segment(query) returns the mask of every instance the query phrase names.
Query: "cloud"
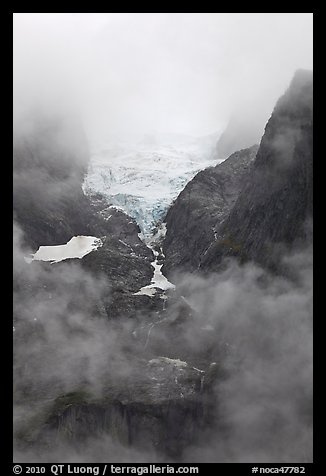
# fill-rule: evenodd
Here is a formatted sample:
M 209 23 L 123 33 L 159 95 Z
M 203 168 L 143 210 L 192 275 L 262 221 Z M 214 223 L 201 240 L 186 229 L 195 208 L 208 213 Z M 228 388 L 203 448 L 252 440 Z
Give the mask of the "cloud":
M 210 423 L 205 430 L 198 430 L 197 440 L 180 456 L 184 461 L 271 462 L 307 462 L 312 460 L 311 407 L 312 377 L 312 249 L 286 257 L 293 279 L 272 275 L 252 264 L 241 266 L 231 260 L 223 272 L 203 277 L 185 274 L 177 276 L 177 294 L 164 312 L 165 322 L 152 327 L 153 313 L 145 310 L 134 320 L 108 321 L 103 303 L 110 300 L 110 286 L 106 275 L 93 275 L 78 261 L 50 264 L 34 262 L 28 265 L 23 258 L 33 251 L 26 247 L 23 232 L 18 223 L 14 223 L 14 334 L 15 430 L 19 432 L 27 416 L 33 421 L 59 395 L 84 388 L 100 399 L 115 382 L 133 381 L 136 363 L 157 356 L 185 359 L 208 372 L 210 362 L 216 362 L 222 374 L 209 389 Z M 82 111 L 88 135 L 106 133 L 111 130 L 162 131 L 207 134 L 219 128 L 234 110 L 264 115 L 268 113 L 298 67 L 311 68 L 312 14 L 14 14 L 14 116 L 16 132 L 29 135 L 31 122 L 24 120 L 31 107 L 45 111 L 47 118 L 76 106 Z M 60 135 L 54 147 L 40 146 L 52 159 L 54 149 L 60 152 L 54 170 L 59 176 L 52 184 L 51 159 L 46 167 L 26 171 L 26 155 L 15 169 L 16 191 L 26 189 L 36 201 L 46 195 L 49 201 L 66 197 L 65 191 L 76 185 L 73 155 L 63 158 L 61 152 L 70 142 Z M 37 447 L 30 451 L 15 445 L 15 460 L 93 461 L 114 456 L 126 462 L 147 461 L 158 456 L 141 449 L 128 449 L 107 435 L 93 436 L 80 448 L 58 446 L 43 454 Z M 71 162 L 71 174 L 64 174 Z M 58 163 L 63 159 L 62 176 Z M 71 142 L 75 152 L 76 141 Z
M 196 310 L 196 315 L 202 326 L 209 324 L 215 338 L 216 360 L 226 376 L 216 380 L 214 397 L 218 406 L 213 427 L 198 438 L 198 444 L 187 451 L 185 458 L 188 462 L 312 462 L 312 358 L 313 352 L 312 329 L 312 253 L 309 249 L 286 258 L 295 280 L 269 275 L 263 270 L 251 264 L 241 267 L 233 262 L 223 273 L 205 278 L 184 277 L 181 284 L 187 292 L 187 300 Z M 199 333 L 187 332 L 189 343 Z M 205 339 L 201 338 L 200 345 L 205 346 Z M 222 354 L 217 351 L 225 346 Z
M 295 281 L 272 275 L 251 264 L 240 267 L 236 262 L 231 262 L 224 272 L 206 277 L 179 275 L 177 293 L 184 296 L 189 306 L 193 309 L 192 318 L 187 318 L 176 332 L 175 324 L 180 316 L 180 308 L 171 306 L 166 311 L 167 326 L 156 325 L 150 330 L 149 343 L 144 350 L 145 335 L 139 331 L 154 319 L 145 309 L 138 320 L 132 323 L 123 320 L 117 325 L 100 316 L 98 303 L 107 292 L 106 279 L 94 278 L 76 263 L 43 266 L 22 264 L 21 256 L 26 252 L 18 249 L 16 270 L 19 274 L 18 285 L 28 287 L 19 289 L 15 297 L 16 330 L 14 334 L 16 398 L 15 413 L 21 423 L 21 414 L 40 414 L 46 399 L 82 388 L 101 398 L 114 382 L 136 377 L 135 366 L 140 356 L 148 360 L 154 355 L 185 359 L 187 355 L 189 364 L 204 369 L 207 377 L 210 362 L 216 362 L 220 370 L 213 386 L 203 386 L 209 393 L 209 424 L 198 430 L 194 443 L 178 456 L 182 462 L 312 462 L 312 275 L 311 250 L 288 256 L 287 265 L 291 267 Z M 36 452 L 29 456 L 17 448 L 16 458 L 53 458 L 59 461 L 84 461 L 109 460 L 118 447 L 123 462 L 172 460 L 142 447 L 131 449 L 112 439 L 112 435 L 95 436 L 91 431 L 88 439 L 78 446 L 52 449 L 50 454 L 35 447 Z M 133 346 L 132 332 L 136 328 L 139 336 Z M 31 397 L 38 404 L 33 411 L 30 407 Z M 19 243 L 20 230 L 16 228 L 14 235 Z
M 298 68 L 312 69 L 312 13 L 224 14 L 219 13 L 185 14 L 162 13 L 158 14 L 31 14 L 15 13 L 14 18 L 14 103 L 19 111 L 25 102 L 42 99 L 48 106 L 53 108 L 74 102 L 83 112 L 89 131 L 107 133 L 113 130 L 176 132 L 199 135 L 215 132 L 225 125 L 231 114 L 250 114 L 252 120 L 259 116 L 265 123 L 276 100 L 283 91 Z

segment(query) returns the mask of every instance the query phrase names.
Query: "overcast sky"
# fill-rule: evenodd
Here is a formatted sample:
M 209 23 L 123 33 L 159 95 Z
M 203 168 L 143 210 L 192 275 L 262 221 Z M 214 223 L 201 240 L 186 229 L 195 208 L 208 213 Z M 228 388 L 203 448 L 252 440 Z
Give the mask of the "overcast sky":
M 14 13 L 14 103 L 16 112 L 29 104 L 33 97 L 53 105 L 73 99 L 88 121 L 88 126 L 105 133 L 120 130 L 139 132 L 173 132 L 200 135 L 213 133 L 223 127 L 232 113 L 240 110 L 244 114 L 269 115 L 278 97 L 287 87 L 295 70 L 299 68 L 312 69 L 312 13 L 144 13 L 121 14 L 101 13 Z

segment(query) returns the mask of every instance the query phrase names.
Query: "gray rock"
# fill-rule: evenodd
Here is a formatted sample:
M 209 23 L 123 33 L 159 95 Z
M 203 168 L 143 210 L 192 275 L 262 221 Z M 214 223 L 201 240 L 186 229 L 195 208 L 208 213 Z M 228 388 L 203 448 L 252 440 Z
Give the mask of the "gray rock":
M 312 240 L 312 161 L 313 153 L 312 142 L 313 126 L 312 107 L 313 91 L 312 72 L 299 70 L 295 75 L 288 89 L 277 103 L 272 115 L 267 124 L 258 151 L 256 146 L 232 154 L 227 160 L 213 168 L 209 168 L 199 173 L 185 188 L 178 197 L 166 216 L 167 232 L 163 245 L 166 260 L 162 271 L 173 280 L 173 272 L 200 270 L 204 272 L 217 271 L 227 257 L 235 257 L 241 262 L 252 260 L 270 269 L 281 271 L 280 263 L 285 253 L 296 248 L 309 244 Z
M 171 278 L 175 270 L 193 271 L 199 268 L 202 257 L 209 246 L 214 242 L 217 229 L 230 211 L 238 196 L 248 170 L 256 155 L 259 146 L 254 146 L 234 153 L 228 159 L 214 167 L 208 168 L 200 172 L 191 180 L 180 194 L 173 205 L 169 210 L 166 217 L 167 231 L 163 246 L 165 261 L 162 271 Z
M 244 179 L 242 189 L 229 215 L 218 231 L 216 240 L 202 259 L 200 267 L 206 270 L 214 270 L 225 256 L 236 256 L 242 261 L 251 260 L 276 271 L 280 266 L 280 262 L 285 253 L 295 248 L 309 244 L 312 240 L 313 172 L 313 81 L 312 72 L 299 70 L 295 75 L 288 89 L 277 103 L 271 117 L 266 126 L 264 135 L 249 175 Z

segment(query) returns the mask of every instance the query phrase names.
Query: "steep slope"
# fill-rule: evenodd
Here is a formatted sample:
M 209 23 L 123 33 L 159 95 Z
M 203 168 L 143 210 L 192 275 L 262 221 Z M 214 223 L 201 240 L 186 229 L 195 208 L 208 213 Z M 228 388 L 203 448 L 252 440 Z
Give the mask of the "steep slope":
M 24 239 L 27 244 L 34 248 L 40 245 L 52 245 L 66 242 L 75 234 L 89 234 L 88 225 L 91 215 L 89 203 L 82 193 L 81 184 L 88 162 L 88 151 L 85 137 L 81 127 L 68 119 L 60 117 L 51 119 L 41 116 L 27 118 L 23 123 L 14 124 L 13 153 L 13 207 L 14 219 L 18 222 L 24 233 Z
M 216 241 L 202 258 L 201 269 L 214 270 L 224 256 L 236 256 L 243 260 L 253 260 L 263 265 L 274 269 L 279 266 L 279 261 L 285 250 L 311 241 L 313 173 L 313 81 L 312 72 L 299 70 L 295 75 L 288 89 L 277 103 L 270 119 L 267 124 L 255 161 L 236 202 L 228 217 L 218 231 Z
M 196 175 L 180 194 L 166 216 L 167 234 L 163 245 L 166 261 L 163 270 L 169 276 L 172 271 L 182 270 L 191 271 L 198 269 L 205 271 L 216 271 L 224 258 L 232 256 L 238 258 L 242 261 L 253 260 L 274 270 L 278 267 L 285 250 L 311 241 L 312 223 L 312 190 L 313 124 L 312 107 L 313 91 L 312 72 L 299 70 L 295 75 L 288 89 L 277 103 L 271 117 L 268 122 L 257 153 L 257 146 L 233 154 L 227 160 L 213 168 L 209 168 Z
M 182 361 L 161 357 L 154 359 L 133 362 L 133 376 L 123 377 L 113 383 L 112 379 L 105 383 L 105 394 L 100 396 L 80 388 L 60 396 L 45 404 L 37 425 L 32 421 L 27 421 L 20 431 L 19 448 L 27 459 L 30 447 L 37 445 L 41 461 L 51 460 L 54 454 L 60 454 L 63 460 L 70 462 L 73 454 L 83 461 L 92 462 L 109 458 L 116 458 L 117 454 L 127 462 L 133 461 L 133 453 L 136 449 L 153 462 L 180 459 L 184 449 L 196 440 L 198 429 L 202 427 L 210 416 L 203 403 L 208 399 L 207 387 L 201 388 L 202 372 Z M 102 453 L 95 454 L 97 444 L 102 449 Z
M 139 238 L 140 228 L 130 216 L 114 208 L 100 195 L 83 196 L 82 184 L 88 158 L 82 140 L 72 141 L 64 123 L 59 119 L 54 122 L 36 121 L 23 136 L 18 130 L 14 142 L 14 330 L 14 408 L 15 458 L 27 458 L 30 450 L 32 460 L 40 450 L 42 460 L 48 461 L 63 454 L 56 445 L 62 445 L 71 452 L 75 445 L 82 451 L 85 440 L 101 437 L 104 445 L 110 439 L 128 447 L 138 445 L 178 458 L 186 445 L 193 441 L 203 420 L 202 370 L 179 360 L 179 354 L 170 359 L 167 345 L 160 345 L 161 354 L 155 352 L 147 345 L 153 325 L 166 319 L 165 300 L 160 293 L 152 297 L 137 292 L 151 283 L 154 254 Z M 29 252 L 35 252 L 39 245 L 61 245 L 80 233 L 101 239 L 101 246 L 79 259 L 69 258 L 55 263 L 25 260 Z M 105 455 L 113 447 L 109 445 L 103 449 Z
M 131 296 L 142 287 L 150 283 L 153 273 L 151 263 L 154 258 L 153 253 L 139 238 L 140 229 L 133 219 L 119 210 L 108 208 L 106 203 L 99 197 L 89 198 L 84 195 L 82 185 L 89 161 L 88 149 L 82 127 L 71 118 L 56 117 L 52 118 L 39 116 L 29 119 L 28 126 L 15 123 L 14 146 L 14 190 L 13 199 L 14 219 L 21 232 L 22 246 L 26 249 L 35 252 L 39 246 L 49 246 L 66 244 L 74 235 L 89 235 L 102 238 L 103 246 L 77 262 L 93 275 L 104 274 L 111 286 L 110 297 L 105 310 L 110 318 L 122 314 L 132 313 L 133 303 L 137 298 Z M 15 287 L 22 283 L 22 277 L 17 277 Z M 33 270 L 46 264 L 33 264 Z M 23 262 L 18 266 L 31 266 Z M 23 271 L 23 275 L 34 274 Z M 38 290 L 38 283 L 33 282 Z
M 216 394 L 216 382 L 228 378 L 233 364 L 240 365 L 241 375 L 236 371 L 234 375 L 237 385 L 226 397 L 243 393 L 242 377 L 248 375 L 251 389 L 253 364 L 264 361 L 252 394 L 255 400 L 261 388 L 269 390 L 266 381 L 276 370 L 266 371 L 266 355 L 288 355 L 288 340 L 283 347 L 266 345 L 266 332 L 274 341 L 273 312 L 261 316 L 261 307 L 266 304 L 265 294 L 256 305 L 257 289 L 249 296 L 251 318 L 260 351 L 253 354 L 248 367 L 241 367 L 241 344 L 245 355 L 256 345 L 252 338 L 238 341 L 233 335 L 247 334 L 246 306 L 243 302 L 248 295 L 248 287 L 244 286 L 237 301 L 242 279 L 240 269 L 225 309 L 219 307 L 226 289 L 230 293 L 230 276 L 212 275 L 217 281 L 206 294 L 208 279 L 200 277 L 195 283 L 179 283 L 174 296 L 164 299 L 137 294 L 140 288 L 151 282 L 153 253 L 139 238 L 140 228 L 128 215 L 111 207 L 104 196 L 83 197 L 81 186 L 87 162 L 62 146 L 61 139 L 56 139 L 56 128 L 49 126 L 46 134 L 41 127 L 30 139 L 15 143 L 15 216 L 24 233 L 25 241 L 33 250 L 40 244 L 61 244 L 80 232 L 101 238 L 102 246 L 78 260 L 71 259 L 54 264 L 24 261 L 24 247 L 15 258 L 15 327 L 14 332 L 15 442 L 21 453 L 15 459 L 35 461 L 35 455 L 42 461 L 73 459 L 75 449 L 84 462 L 87 457 L 87 445 L 97 440 L 101 457 L 116 457 L 115 448 L 124 448 L 126 462 L 133 461 L 135 448 L 165 460 L 180 461 L 186 448 L 200 438 L 206 444 L 200 431 L 213 424 L 218 428 L 218 443 L 228 439 L 228 427 L 224 432 L 219 403 L 224 393 Z M 312 210 L 312 82 L 310 73 L 300 72 L 295 77 L 288 91 L 278 104 L 268 125 L 256 159 L 257 146 L 235 153 L 221 165 L 202 171 L 182 192 L 167 216 L 168 231 L 164 246 L 167 274 L 179 269 L 215 271 L 225 256 L 238 256 L 271 266 L 280 243 L 291 245 L 309 240 L 307 229 Z M 183 297 L 190 293 L 196 294 L 200 285 L 204 290 L 197 310 L 194 302 Z M 286 395 L 284 413 L 268 427 L 268 435 L 275 431 L 275 422 L 283 421 L 289 407 Z M 281 312 L 282 321 L 292 305 L 291 299 L 285 299 L 287 306 Z M 223 334 L 222 315 L 232 330 Z M 301 384 L 295 392 L 290 387 L 289 396 L 302 395 Z M 241 398 L 232 409 L 232 414 L 243 408 Z M 264 399 L 259 408 L 259 422 L 266 409 Z M 274 302 L 275 290 L 273 285 L 267 300 Z M 275 386 L 282 391 L 287 374 Z M 302 363 L 299 359 L 292 368 L 299 369 Z M 251 407 L 246 404 L 243 411 L 250 414 Z M 230 359 L 224 369 L 224 358 L 231 355 Z M 297 343 L 304 339 L 299 332 Z M 275 401 L 274 386 L 271 398 Z
M 251 147 L 234 153 L 226 160 L 220 164 L 206 169 L 200 172 L 188 183 L 166 215 L 167 231 L 163 246 L 165 257 L 163 270 L 169 277 L 174 270 L 193 271 L 197 269 L 205 251 L 214 240 L 217 228 L 227 215 L 237 199 L 241 186 L 255 157 L 258 146 Z

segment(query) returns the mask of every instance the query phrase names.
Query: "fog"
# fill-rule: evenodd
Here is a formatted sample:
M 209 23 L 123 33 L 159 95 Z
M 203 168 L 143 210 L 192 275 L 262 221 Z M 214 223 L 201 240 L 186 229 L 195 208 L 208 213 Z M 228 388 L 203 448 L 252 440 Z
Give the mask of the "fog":
M 77 263 L 44 266 L 24 264 L 22 257 L 28 251 L 22 246 L 21 231 L 17 225 L 14 229 L 15 271 L 23 282 L 28 281 L 33 292 L 15 294 L 15 314 L 18 318 L 15 333 L 15 397 L 14 417 L 22 428 L 25 417 L 28 425 L 33 425 L 33 416 L 47 411 L 52 398 L 82 388 L 94 396 L 110 395 L 114 386 L 122 382 L 126 399 L 130 390 L 126 379 L 131 375 L 133 383 L 131 389 L 137 402 L 137 370 L 140 357 L 149 359 L 157 345 L 164 350 L 164 356 L 174 358 L 188 354 L 205 353 L 212 345 L 212 356 L 226 376 L 217 380 L 212 394 L 217 408 L 217 416 L 205 431 L 198 428 L 195 444 L 185 451 L 181 461 L 194 462 L 312 462 L 312 252 L 310 248 L 287 256 L 285 260 L 295 277 L 295 281 L 275 276 L 252 264 L 241 267 L 232 260 L 223 272 L 205 277 L 183 274 L 178 275 L 178 294 L 185 296 L 194 313 L 178 331 L 182 335 L 171 337 L 164 327 L 156 326 L 147 337 L 145 349 L 141 340 L 133 343 L 133 330 L 138 328 L 139 321 L 122 319 L 117 326 L 100 315 L 98 303 L 108 292 L 108 283 L 105 276 L 94 277 Z M 15 461 L 88 462 L 147 462 L 172 461 L 169 457 L 155 452 L 153 448 L 128 447 L 106 433 L 98 435 L 91 433 L 89 439 L 78 444 L 58 441 L 47 448 L 44 444 L 24 449 L 15 448 Z M 178 317 L 178 309 L 172 306 L 168 313 L 168 319 L 172 322 Z M 140 324 L 152 319 L 143 311 Z M 218 351 L 222 348 L 227 349 L 222 358 Z M 146 372 L 146 365 L 140 368 Z
M 120 275 L 125 266 L 120 249 L 108 241 L 120 241 L 127 224 L 117 218 L 117 235 L 108 233 L 107 254 L 92 267 L 82 259 L 50 263 L 24 260 L 41 245 L 63 245 L 74 235 L 86 235 L 92 226 L 102 234 L 103 228 L 81 187 L 89 156 L 85 139 L 78 125 L 82 119 L 88 143 L 104 139 L 109 135 L 152 134 L 218 135 L 231 118 L 239 117 L 263 129 L 278 98 L 285 92 L 297 68 L 312 69 L 312 13 L 218 14 L 164 13 L 158 14 L 14 13 L 14 206 L 14 393 L 15 461 L 88 462 L 145 462 L 171 461 L 169 456 L 141 446 L 129 447 L 114 432 L 97 435 L 97 410 L 92 407 L 93 398 L 112 406 L 115 399 L 125 405 L 139 401 L 145 405 L 172 403 L 179 388 L 177 380 L 161 388 L 162 396 L 147 390 L 158 389 L 146 380 L 149 361 L 155 357 L 187 360 L 207 376 L 210 363 L 215 362 L 224 375 L 208 387 L 216 412 L 206 429 L 194 427 L 197 433 L 195 440 L 179 457 L 188 462 L 310 462 L 312 457 L 312 250 L 310 246 L 284 256 L 289 277 L 273 275 L 252 262 L 242 266 L 232 260 L 226 262 L 221 272 L 202 275 L 182 273 L 172 278 L 176 285 L 160 315 L 153 303 L 130 316 L 120 316 L 116 308 L 128 302 L 130 290 Z M 88 439 L 77 433 L 79 428 L 89 431 L 88 421 L 62 422 L 76 437 L 71 446 L 57 436 L 55 424 L 50 436 L 44 429 L 55 412 L 58 398 L 81 390 L 91 396 L 90 413 L 94 410 Z M 130 279 L 146 281 L 146 254 L 140 250 L 138 267 L 130 263 Z M 120 317 L 114 320 L 108 311 L 113 301 L 114 285 L 120 294 L 114 310 Z M 292 140 L 288 133 L 275 146 L 282 150 Z M 108 269 L 112 257 L 117 274 L 110 283 Z M 72 403 L 65 407 L 66 417 L 76 404 Z M 153 299 L 133 293 L 134 299 Z M 64 124 L 73 125 L 77 117 L 77 131 Z M 186 304 L 186 318 L 180 310 Z
M 133 13 L 129 14 L 109 13 L 14 13 L 14 102 L 16 118 L 27 107 L 40 102 L 53 109 L 73 105 L 83 116 L 88 136 L 101 136 L 109 133 L 146 132 L 170 132 L 197 135 L 211 134 L 223 129 L 231 116 L 249 114 L 250 119 L 261 121 L 263 127 L 277 99 L 286 88 L 297 68 L 312 68 L 312 13 Z
M 296 279 L 296 284 L 286 279 L 270 276 L 258 266 L 248 265 L 243 268 L 232 262 L 221 275 L 213 275 L 208 279 L 196 279 L 185 276 L 181 279 L 190 296 L 190 302 L 195 305 L 205 322 L 212 326 L 219 341 L 227 344 L 229 351 L 222 365 L 229 376 L 217 382 L 215 388 L 219 417 L 213 431 L 208 431 L 197 446 L 189 449 L 186 458 L 193 462 L 223 462 L 312 461 L 312 345 L 312 300 L 313 290 L 312 267 L 312 249 L 307 249 L 303 252 L 288 256 L 285 260 Z M 223 435 L 223 427 L 228 429 Z

